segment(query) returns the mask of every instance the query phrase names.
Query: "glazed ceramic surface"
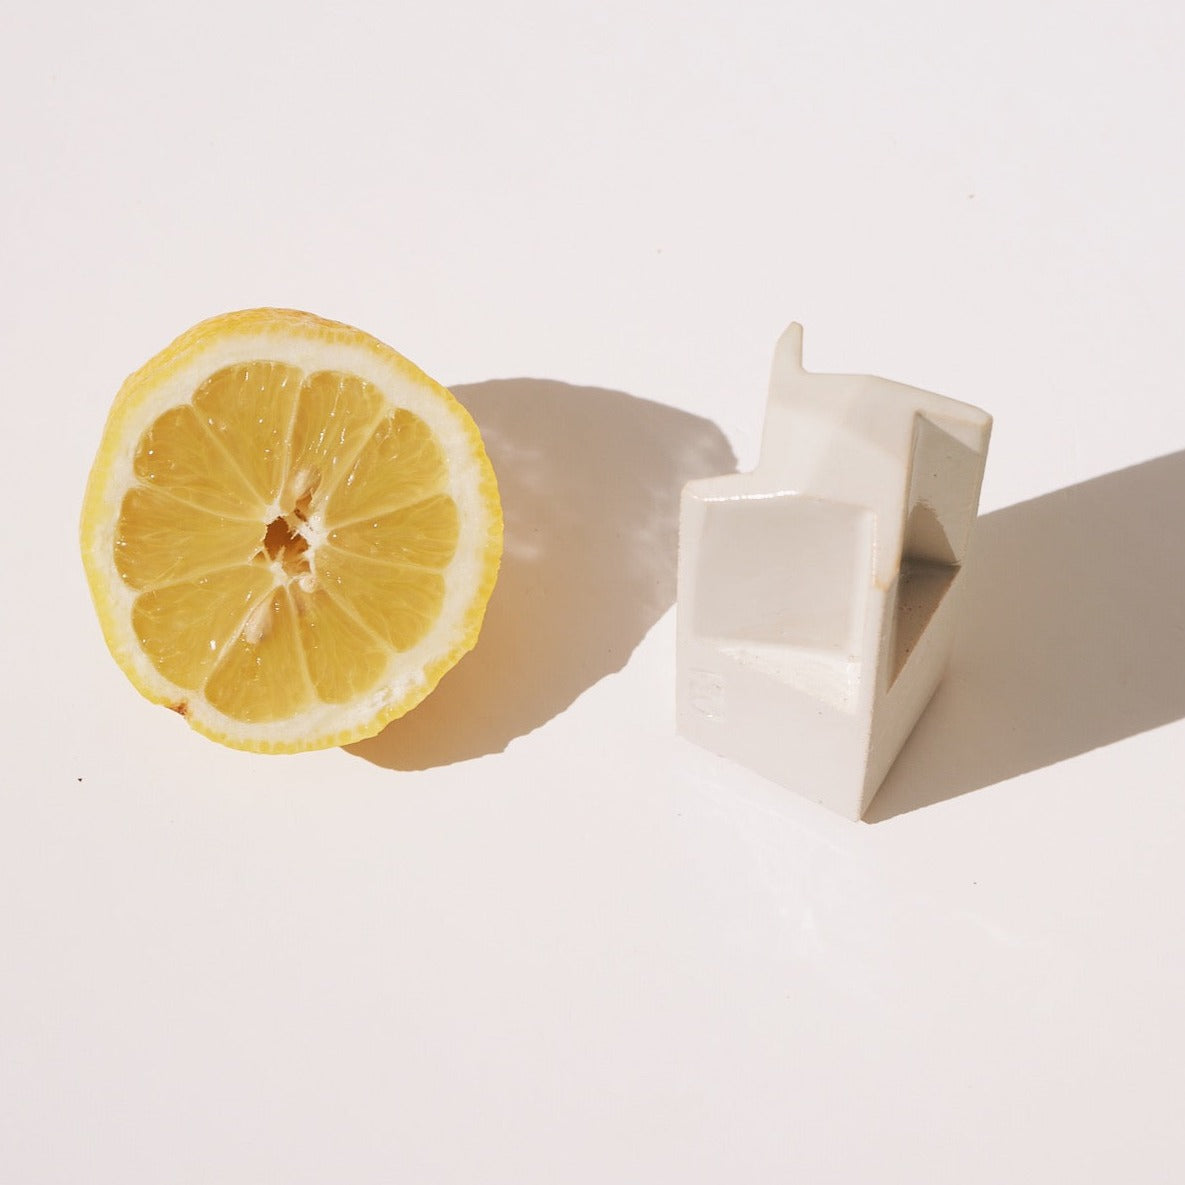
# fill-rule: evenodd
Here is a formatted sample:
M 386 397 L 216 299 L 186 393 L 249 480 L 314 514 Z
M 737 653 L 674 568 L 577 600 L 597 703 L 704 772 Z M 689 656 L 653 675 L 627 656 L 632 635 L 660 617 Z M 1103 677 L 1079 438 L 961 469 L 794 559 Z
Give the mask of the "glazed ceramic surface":
M 975 521 L 991 426 L 990 416 L 975 407 L 878 377 L 806 373 L 802 366 L 802 328 L 794 323 L 776 346 L 759 464 L 751 473 L 689 482 L 683 494 L 680 534 L 677 655 L 678 727 L 687 736 L 854 820 L 861 817 L 941 678 L 952 646 L 962 584 L 961 575 Z

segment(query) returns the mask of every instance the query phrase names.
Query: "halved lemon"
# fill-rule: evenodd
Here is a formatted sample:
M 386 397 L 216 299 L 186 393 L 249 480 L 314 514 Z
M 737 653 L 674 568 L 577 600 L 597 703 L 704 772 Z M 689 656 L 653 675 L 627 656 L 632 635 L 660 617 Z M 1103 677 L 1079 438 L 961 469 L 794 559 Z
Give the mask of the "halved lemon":
M 148 699 L 180 711 L 197 731 L 230 746 L 262 752 L 291 752 L 340 745 L 372 735 L 419 703 L 476 641 L 502 553 L 502 518 L 495 477 L 474 422 L 449 392 L 392 349 L 357 329 L 291 310 L 262 309 L 222 315 L 195 326 L 126 380 L 115 400 L 87 486 L 81 521 L 82 557 L 106 642 L 130 680 Z

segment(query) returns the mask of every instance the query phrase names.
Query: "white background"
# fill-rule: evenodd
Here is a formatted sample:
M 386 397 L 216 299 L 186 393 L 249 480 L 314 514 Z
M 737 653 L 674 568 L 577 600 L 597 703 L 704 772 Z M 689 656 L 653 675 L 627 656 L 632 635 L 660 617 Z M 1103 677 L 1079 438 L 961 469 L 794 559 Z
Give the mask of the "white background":
M 1175 1182 L 1182 1178 L 1185 777 L 1185 174 L 1181 144 L 1185 18 L 1179 3 L 567 3 L 324 5 L 215 0 L 202 4 L 6 4 L 0 40 L 0 350 L 3 361 L 3 786 L 0 799 L 0 1180 L 9 1183 L 818 1183 Z M 137 696 L 105 652 L 77 558 L 77 510 L 109 403 L 123 376 L 203 316 L 263 304 L 304 308 L 369 329 L 458 390 L 487 430 L 507 501 L 508 557 L 481 645 L 402 728 L 352 750 L 270 759 L 220 749 Z M 791 318 L 805 322 L 807 368 L 877 373 L 983 406 L 997 416 L 965 632 L 948 677 L 864 825 L 846 823 L 673 735 L 674 499 L 687 476 L 755 461 L 771 346 Z

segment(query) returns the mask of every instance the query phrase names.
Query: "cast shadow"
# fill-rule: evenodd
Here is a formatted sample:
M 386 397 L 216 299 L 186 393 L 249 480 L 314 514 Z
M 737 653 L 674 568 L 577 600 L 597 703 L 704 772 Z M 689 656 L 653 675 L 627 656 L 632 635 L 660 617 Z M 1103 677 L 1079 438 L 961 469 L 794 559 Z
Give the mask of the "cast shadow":
M 373 738 L 347 747 L 352 753 L 390 769 L 418 770 L 493 753 L 557 715 L 588 687 L 621 668 L 646 633 L 674 602 L 679 498 L 688 480 L 735 470 L 732 447 L 715 424 L 688 413 L 619 392 L 522 378 L 459 386 L 453 391 L 477 421 L 498 477 L 505 518 L 505 546 L 501 570 L 478 644 L 420 706 Z
M 977 525 L 959 638 L 945 679 L 866 814 L 867 822 L 877 822 L 1017 776 L 1185 717 L 1185 457 L 1184 450 L 986 515 Z

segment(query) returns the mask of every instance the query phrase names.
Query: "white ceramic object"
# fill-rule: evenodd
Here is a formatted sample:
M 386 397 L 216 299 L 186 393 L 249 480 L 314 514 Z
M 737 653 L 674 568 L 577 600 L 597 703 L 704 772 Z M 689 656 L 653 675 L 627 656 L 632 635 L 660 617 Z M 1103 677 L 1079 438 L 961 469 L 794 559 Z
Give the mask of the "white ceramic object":
M 961 573 L 977 511 L 992 418 L 981 409 L 875 376 L 808 374 L 802 367 L 802 329 L 794 323 L 776 345 L 760 460 L 754 472 L 693 481 L 682 493 L 678 587 L 677 714 L 682 735 L 854 820 L 862 816 L 940 680 L 951 648 L 962 582 Z

